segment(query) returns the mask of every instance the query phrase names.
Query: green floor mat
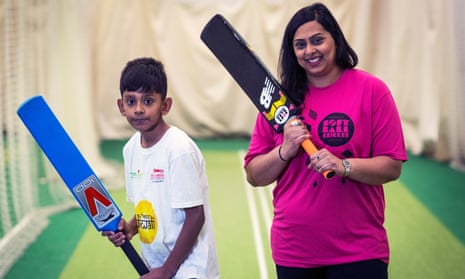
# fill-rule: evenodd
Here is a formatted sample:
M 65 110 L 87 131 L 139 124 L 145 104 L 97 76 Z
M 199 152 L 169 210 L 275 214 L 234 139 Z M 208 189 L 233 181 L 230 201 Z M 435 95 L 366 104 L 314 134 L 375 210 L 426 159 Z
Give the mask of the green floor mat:
M 454 171 L 442 164 L 411 155 L 409 160 L 405 165 L 400 181 L 386 185 L 386 221 L 391 247 L 390 279 L 431 278 L 437 279 L 464 278 L 465 270 L 464 226 L 460 224 L 464 209 L 465 186 L 461 186 L 465 174 Z M 137 278 L 137 274 L 120 248 L 114 247 L 96 231 L 80 208 L 52 216 L 50 225 L 30 247 L 25 254 L 12 268 L 5 278 L 11 279 L 34 278 L 60 279 L 129 278 Z M 257 254 L 256 236 L 253 232 L 250 208 L 250 198 L 242 172 L 242 162 L 238 153 L 226 147 L 246 148 L 248 142 L 240 140 L 230 145 L 226 142 L 199 142 L 206 160 L 209 179 L 210 199 L 217 243 L 219 262 L 223 279 L 260 278 L 260 265 Z M 267 278 L 275 278 L 274 269 L 269 251 L 268 229 L 264 211 L 271 211 L 271 205 L 264 206 L 260 201 L 263 197 L 258 189 L 252 189 L 252 199 L 256 204 L 261 237 L 266 265 Z M 124 188 L 110 193 L 126 217 L 132 215 L 132 205 L 126 202 Z M 103 149 L 106 157 L 111 157 L 113 161 L 120 161 L 120 152 L 123 142 L 119 141 Z M 134 238 L 133 245 L 138 248 L 138 239 Z M 270 197 L 265 195 L 266 203 L 270 202 Z
M 404 164 L 403 171 L 400 180 L 421 203 L 422 203 L 465 245 L 465 227 L 463 224 L 463 215 L 465 211 L 465 173 L 452 169 L 446 164 L 422 157 L 409 154 L 409 161 Z
M 411 278 L 460 278 L 461 274 L 465 274 L 465 248 L 457 238 L 400 182 L 386 184 L 386 226 L 388 230 L 391 247 L 391 263 L 389 268 L 390 278 L 396 279 Z M 233 152 L 212 152 L 206 151 L 205 156 L 209 169 L 210 193 L 218 249 L 218 253 L 222 278 L 260 278 L 258 263 L 253 235 L 249 209 L 243 177 L 240 168 L 239 156 Z M 119 250 L 104 242 L 98 234 L 93 229 L 86 232 L 60 278 L 64 279 L 81 278 L 134 278 L 135 274 L 132 268 Z M 267 278 L 275 278 L 274 270 L 267 253 Z M 269 241 L 265 232 L 262 236 L 264 250 L 268 249 Z M 114 198 L 121 203 L 118 193 Z
M 35 242 L 31 245 L 23 256 L 13 266 L 4 278 L 6 279 L 53 278 L 58 278 L 63 268 L 68 262 L 71 255 L 80 240 L 83 233 L 86 229 L 89 223 L 88 219 L 82 210 L 80 208 L 72 210 L 69 210 L 50 217 L 50 224 L 42 233 Z
M 464 278 L 465 270 L 465 247 L 415 196 L 402 184 L 395 182 L 385 186 L 386 202 L 386 226 L 390 240 L 391 252 L 391 263 L 389 269 L 391 279 L 408 279 L 412 278 L 433 279 L 441 279 Z

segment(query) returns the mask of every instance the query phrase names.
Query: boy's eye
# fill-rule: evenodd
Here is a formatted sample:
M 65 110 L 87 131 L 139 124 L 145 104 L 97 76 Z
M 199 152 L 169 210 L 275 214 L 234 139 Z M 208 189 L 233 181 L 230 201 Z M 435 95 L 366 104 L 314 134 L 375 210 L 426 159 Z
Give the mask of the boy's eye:
M 149 105 L 154 103 L 153 99 L 145 99 L 144 102 L 145 105 Z
M 129 105 L 132 105 L 136 102 L 132 99 L 126 99 L 126 103 Z

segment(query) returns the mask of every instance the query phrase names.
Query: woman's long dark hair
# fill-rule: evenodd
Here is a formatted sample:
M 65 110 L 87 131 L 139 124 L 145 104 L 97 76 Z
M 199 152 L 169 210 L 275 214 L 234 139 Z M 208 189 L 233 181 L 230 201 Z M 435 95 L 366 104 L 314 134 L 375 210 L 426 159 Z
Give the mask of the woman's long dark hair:
M 296 30 L 302 25 L 308 22 L 316 20 L 326 30 L 330 33 L 335 42 L 336 48 L 336 64 L 342 69 L 354 68 L 358 62 L 358 56 L 345 39 L 344 35 L 338 23 L 326 6 L 320 3 L 316 3 L 303 8 L 296 12 L 289 22 L 285 30 L 282 42 L 279 61 L 279 67 L 278 71 L 281 79 L 281 84 L 288 97 L 298 106 L 302 105 L 308 86 L 305 70 L 298 64 L 293 47 L 293 41 Z

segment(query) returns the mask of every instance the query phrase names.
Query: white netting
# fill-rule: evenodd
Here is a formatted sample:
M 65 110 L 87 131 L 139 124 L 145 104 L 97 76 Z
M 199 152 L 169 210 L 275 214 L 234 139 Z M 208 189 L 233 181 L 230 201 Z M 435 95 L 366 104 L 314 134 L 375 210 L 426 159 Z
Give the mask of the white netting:
M 454 119 L 456 122 L 454 127 L 452 127 L 454 132 L 451 143 L 452 157 L 451 166 L 460 170 L 465 171 L 465 127 L 464 123 L 465 117 L 465 59 L 459 55 L 460 83 L 462 90 L 458 92 L 458 98 L 452 101 L 451 106 L 455 106 L 457 115 Z M 463 23 L 463 17 L 462 12 L 465 8 L 465 1 L 455 1 L 454 9 L 455 15 L 455 22 L 457 46 L 459 53 L 464 53 L 465 47 L 465 26 Z
M 75 204 L 64 186 L 50 183 L 50 166 L 17 116 L 16 109 L 24 100 L 42 90 L 44 82 L 42 61 L 43 53 L 43 43 L 40 38 L 41 24 L 45 18 L 43 6 L 47 5 L 47 1 L 35 1 L 32 6 L 30 1 L 0 0 L 0 122 L 1 126 L 0 147 L 0 279 L 48 224 L 48 216 L 55 212 L 67 209 Z

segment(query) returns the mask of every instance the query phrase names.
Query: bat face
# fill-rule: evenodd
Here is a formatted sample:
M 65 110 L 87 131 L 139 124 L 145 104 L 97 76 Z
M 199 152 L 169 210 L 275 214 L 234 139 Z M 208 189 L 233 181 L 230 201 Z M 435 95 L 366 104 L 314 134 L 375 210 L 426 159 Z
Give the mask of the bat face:
M 101 231 L 106 230 L 116 231 L 118 223 L 122 216 L 121 212 L 113 201 L 110 195 L 106 190 L 70 137 L 45 101 L 41 96 L 35 96 L 23 103 L 17 112 L 20 118 L 65 183 L 97 230 Z
M 292 116 L 296 114 L 296 108 L 283 93 L 279 83 L 267 69 L 241 36 L 229 23 L 225 18 L 218 14 L 211 19 L 204 28 L 201 34 L 201 38 L 251 100 L 275 131 L 281 132 L 286 121 Z

